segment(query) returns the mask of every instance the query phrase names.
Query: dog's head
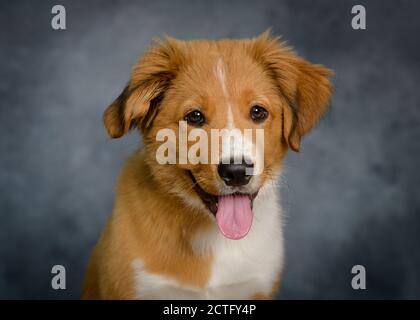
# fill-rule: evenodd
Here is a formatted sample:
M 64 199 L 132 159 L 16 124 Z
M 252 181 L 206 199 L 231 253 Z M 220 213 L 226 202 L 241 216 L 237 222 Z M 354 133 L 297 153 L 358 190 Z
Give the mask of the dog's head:
M 164 191 L 177 195 L 190 207 L 214 215 L 222 232 L 229 238 L 237 239 L 243 237 L 250 229 L 252 218 L 252 202 L 259 190 L 277 176 L 283 159 L 288 149 L 299 151 L 301 138 L 314 126 L 327 109 L 332 89 L 329 78 L 333 73 L 324 67 L 312 64 L 296 56 L 290 48 L 267 32 L 256 38 L 244 40 L 198 41 L 181 41 L 169 38 L 158 42 L 150 48 L 134 67 L 129 83 L 117 99 L 109 106 L 104 115 L 104 122 L 110 136 L 114 138 L 122 137 L 131 128 L 138 127 L 143 135 L 147 158 L 153 177 L 161 186 Z M 161 159 L 173 155 L 176 161 L 171 164 L 162 164 Z

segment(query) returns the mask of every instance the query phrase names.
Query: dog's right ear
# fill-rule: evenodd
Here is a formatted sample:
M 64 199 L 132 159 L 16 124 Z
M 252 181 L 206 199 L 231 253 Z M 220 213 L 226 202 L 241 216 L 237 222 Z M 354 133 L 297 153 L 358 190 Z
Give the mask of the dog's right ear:
M 269 30 L 257 37 L 253 39 L 251 49 L 252 56 L 264 67 L 267 73 L 273 79 L 279 90 L 280 95 L 284 97 L 287 101 L 288 106 L 283 109 L 283 137 L 289 148 L 295 151 L 299 151 L 301 138 L 311 130 L 325 113 L 328 108 L 331 95 L 333 90 L 333 86 L 330 80 L 334 73 L 322 65 L 312 64 L 297 56 L 292 49 L 278 38 L 272 37 Z
M 150 48 L 133 68 L 130 80 L 126 87 L 113 103 L 107 108 L 104 114 L 104 124 L 110 137 L 115 138 L 119 138 L 129 131 L 131 128 L 138 127 L 144 132 L 151 124 L 158 111 L 159 105 L 163 98 L 164 94 L 179 71 L 184 61 L 184 42 L 171 38 L 167 37 L 163 40 L 156 40 L 155 45 Z

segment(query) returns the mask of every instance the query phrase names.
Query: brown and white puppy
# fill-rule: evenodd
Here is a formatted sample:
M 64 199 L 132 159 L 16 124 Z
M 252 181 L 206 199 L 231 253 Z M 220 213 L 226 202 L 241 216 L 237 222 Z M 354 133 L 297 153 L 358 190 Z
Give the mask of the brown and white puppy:
M 83 292 L 84 299 L 235 299 L 272 298 L 277 290 L 282 271 L 283 255 L 281 212 L 273 182 L 279 177 L 282 161 L 288 149 L 299 151 L 301 138 L 314 126 L 327 109 L 332 89 L 329 79 L 333 72 L 322 66 L 309 63 L 295 55 L 292 50 L 267 32 L 254 39 L 209 41 L 205 40 L 183 41 L 167 38 L 151 47 L 134 67 L 129 83 L 118 98 L 109 106 L 104 115 L 105 127 L 112 138 L 122 137 L 131 128 L 139 128 L 144 138 L 144 148 L 127 160 L 118 181 L 114 211 L 94 250 L 87 271 Z M 186 120 L 188 131 L 198 127 L 210 134 L 210 129 L 264 129 L 263 168 L 259 174 L 251 176 L 244 173 L 246 167 L 253 166 L 256 158 L 251 156 L 248 162 L 237 163 L 159 164 L 156 155 L 162 143 L 157 137 L 161 128 L 169 128 L 178 134 L 181 120 Z M 180 146 L 176 145 L 176 153 L 180 155 Z M 224 156 L 222 151 L 219 155 L 221 160 Z

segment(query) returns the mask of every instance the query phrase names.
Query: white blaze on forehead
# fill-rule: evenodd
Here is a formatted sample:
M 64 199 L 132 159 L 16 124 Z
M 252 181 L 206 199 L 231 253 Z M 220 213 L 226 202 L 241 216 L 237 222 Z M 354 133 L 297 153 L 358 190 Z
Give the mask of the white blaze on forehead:
M 217 78 L 221 86 L 225 100 L 226 100 L 227 108 L 227 129 L 231 129 L 235 128 L 232 109 L 232 105 L 230 99 L 229 94 L 226 83 L 226 80 L 225 65 L 222 58 L 219 58 L 216 65 L 215 72 Z
M 225 98 L 228 98 L 228 93 L 226 85 L 226 81 L 225 72 L 224 63 L 222 58 L 219 58 L 217 62 L 216 69 L 216 75 L 218 80 L 221 85 Z
M 230 129 L 234 129 L 235 127 L 233 116 L 232 108 L 230 103 L 228 104 L 227 121 L 227 128 Z
M 244 157 L 247 149 L 249 149 L 249 142 L 243 135 L 240 129 L 236 128 L 234 121 L 232 105 L 227 86 L 227 82 L 224 62 L 222 58 L 219 58 L 216 65 L 215 72 L 217 79 L 220 84 L 226 104 L 227 108 L 226 119 L 226 124 L 225 128 L 221 131 L 220 135 L 222 138 L 221 159 L 223 163 L 229 163 L 231 158 L 235 158 L 235 163 L 240 163 Z
M 216 65 L 215 72 L 217 79 L 220 84 L 226 104 L 227 109 L 226 120 L 226 127 L 222 131 L 221 137 L 225 137 L 222 147 L 220 151 L 222 152 L 221 157 L 224 160 L 229 162 L 229 158 L 234 157 L 233 150 L 235 149 L 238 153 L 241 148 L 237 145 L 242 143 L 242 136 L 238 129 L 235 128 L 233 116 L 232 105 L 230 99 L 229 93 L 227 88 L 226 81 L 225 65 L 223 59 L 219 58 Z M 239 139 L 235 139 L 236 143 L 236 148 L 231 143 L 229 135 L 241 138 Z M 242 158 L 242 155 L 235 155 Z
M 235 163 L 241 163 L 243 158 L 255 164 L 262 162 L 256 160 L 261 160 L 260 154 L 258 149 L 252 140 L 252 136 L 243 133 L 240 129 L 236 128 L 234 120 L 232 104 L 227 86 L 226 68 L 223 59 L 219 58 L 217 61 L 215 69 L 215 74 L 217 79 L 220 84 L 227 107 L 226 122 L 226 126 L 222 131 L 220 135 L 222 138 L 222 145 L 220 157 L 222 163 L 230 163 L 230 159 L 233 158 Z M 261 170 L 256 170 L 257 174 L 261 173 Z

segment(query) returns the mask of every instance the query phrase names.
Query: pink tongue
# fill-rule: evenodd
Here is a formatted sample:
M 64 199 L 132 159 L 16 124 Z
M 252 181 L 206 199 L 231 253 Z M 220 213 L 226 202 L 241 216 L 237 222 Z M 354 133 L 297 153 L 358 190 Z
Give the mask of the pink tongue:
M 253 216 L 251 208 L 251 201 L 247 195 L 227 195 L 218 197 L 218 208 L 216 216 L 216 220 L 219 228 L 225 237 L 236 240 L 246 236 L 251 227 Z

